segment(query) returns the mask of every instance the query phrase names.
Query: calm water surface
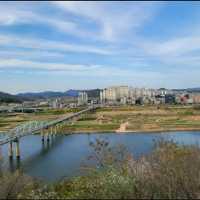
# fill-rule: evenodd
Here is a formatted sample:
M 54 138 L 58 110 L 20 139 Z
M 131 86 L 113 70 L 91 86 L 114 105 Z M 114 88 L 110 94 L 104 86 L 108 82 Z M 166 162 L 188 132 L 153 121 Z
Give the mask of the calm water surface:
M 41 137 L 38 135 L 32 136 L 28 136 L 20 139 L 20 144 L 21 158 L 18 163 L 15 158 L 11 164 L 8 160 L 8 145 L 3 145 L 1 148 L 1 153 L 4 159 L 5 167 L 13 171 L 16 167 L 20 167 L 25 173 L 34 177 L 41 178 L 48 181 L 55 181 L 60 179 L 63 177 L 70 177 L 79 175 L 84 172 L 79 168 L 82 164 L 87 162 L 87 158 L 91 153 L 91 148 L 89 144 L 92 140 L 93 141 L 98 138 L 107 140 L 112 145 L 123 144 L 135 157 L 139 157 L 152 151 L 154 145 L 154 141 L 158 140 L 162 138 L 166 140 L 170 140 L 172 139 L 180 144 L 188 145 L 195 144 L 200 145 L 200 132 L 195 131 L 195 132 L 189 131 L 191 132 L 179 132 L 157 133 L 134 133 L 118 134 L 114 133 L 100 134 L 78 134 L 62 136 L 58 136 L 48 143 L 42 144 Z

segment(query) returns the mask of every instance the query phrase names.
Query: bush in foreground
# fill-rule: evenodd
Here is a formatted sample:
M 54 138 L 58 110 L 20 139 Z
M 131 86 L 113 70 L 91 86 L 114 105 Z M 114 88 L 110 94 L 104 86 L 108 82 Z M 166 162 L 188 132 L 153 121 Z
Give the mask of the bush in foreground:
M 179 146 L 172 142 L 160 142 L 156 147 L 152 154 L 141 158 L 138 160 L 133 159 L 126 151 L 120 159 L 113 151 L 104 151 L 104 155 L 97 153 L 98 161 L 100 161 L 102 167 L 101 170 L 96 170 L 90 173 L 88 176 L 76 178 L 70 182 L 63 182 L 57 185 L 55 189 L 59 195 L 60 198 L 101 198 L 125 199 L 136 198 L 138 199 L 149 198 L 157 199 L 164 198 L 170 199 L 179 198 L 183 199 L 200 198 L 200 151 L 198 147 L 194 147 Z M 98 148 L 94 150 L 100 152 Z
M 139 159 L 135 159 L 130 155 L 126 149 L 120 146 L 119 147 L 111 148 L 107 142 L 98 140 L 94 143 L 90 144 L 94 150 L 90 158 L 98 165 L 98 169 L 94 168 L 90 168 L 88 175 L 79 177 L 69 180 L 64 180 L 58 183 L 51 185 L 37 185 L 37 184 L 24 188 L 23 192 L 19 191 L 17 195 L 18 198 L 39 199 L 43 198 L 50 199 L 56 198 L 69 199 L 78 199 L 82 198 L 87 199 L 128 199 L 132 198 L 141 199 L 147 198 L 156 199 L 183 199 L 200 198 L 200 149 L 196 146 L 180 146 L 172 142 L 168 142 L 162 141 L 155 145 L 155 149 L 152 153 Z

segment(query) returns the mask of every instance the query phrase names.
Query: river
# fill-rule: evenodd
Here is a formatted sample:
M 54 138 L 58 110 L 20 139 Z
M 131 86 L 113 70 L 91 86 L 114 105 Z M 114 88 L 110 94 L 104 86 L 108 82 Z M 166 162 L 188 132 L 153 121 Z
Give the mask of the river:
M 178 132 L 156 133 L 125 133 L 121 134 L 117 133 L 108 133 L 100 134 L 96 133 L 90 134 L 78 134 L 66 135 L 58 136 L 48 143 L 43 144 L 40 135 L 34 135 L 25 137 L 20 139 L 20 144 L 21 158 L 19 162 L 14 159 L 11 163 L 8 158 L 8 145 L 4 145 L 1 147 L 1 153 L 3 157 L 4 164 L 6 168 L 13 171 L 17 168 L 21 168 L 25 173 L 31 176 L 42 179 L 46 181 L 55 181 L 59 180 L 64 177 L 71 177 L 83 174 L 84 172 L 79 168 L 84 164 L 82 163 L 87 163 L 87 157 L 91 154 L 92 150 L 89 144 L 92 140 L 93 143 L 97 138 L 103 139 L 109 142 L 111 146 L 119 144 L 123 145 L 137 158 L 144 154 L 151 152 L 154 146 L 154 142 L 161 139 L 172 140 L 180 144 L 189 145 L 193 144 L 198 145 L 200 144 L 200 131 L 187 131 L 183 132 Z

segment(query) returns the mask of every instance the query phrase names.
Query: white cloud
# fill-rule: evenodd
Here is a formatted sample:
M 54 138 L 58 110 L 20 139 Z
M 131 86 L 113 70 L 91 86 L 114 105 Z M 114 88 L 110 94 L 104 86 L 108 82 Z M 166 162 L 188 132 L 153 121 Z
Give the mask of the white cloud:
M 65 20 L 64 20 L 60 17 L 56 17 L 56 15 L 45 15 L 41 13 L 37 12 L 33 12 L 28 5 L 24 8 L 25 7 L 22 8 L 17 5 L 14 7 L 8 6 L 1 6 L 0 9 L 0 26 L 10 26 L 22 24 L 41 24 L 43 25 L 52 27 L 52 29 L 62 32 L 80 37 L 84 37 L 89 36 L 95 37 L 95 35 L 90 32 L 86 30 L 81 29 L 81 28 L 78 23 L 73 22 L 67 18 L 65 16 Z
M 69 44 L 63 41 L 55 41 L 47 40 L 32 38 L 28 38 L 11 35 L 6 35 L 0 34 L 0 45 L 2 45 L 10 47 L 29 48 L 31 49 L 50 50 L 55 51 L 72 52 L 91 53 L 99 54 L 104 55 L 108 55 L 112 54 L 112 52 L 108 50 L 89 45 Z
M 6 9 L 4 9 L 4 7 L 0 9 L 1 13 L 0 11 L 0 26 L 10 26 L 15 24 L 26 23 L 30 20 L 31 13 L 25 12 L 20 12 L 16 10 L 10 9 L 12 10 Z
M 0 69 L 3 70 L 12 70 L 12 71 L 17 73 L 21 71 L 26 72 L 33 72 L 33 70 L 38 73 L 50 73 L 55 75 L 58 74 L 63 74 L 76 76 L 87 77 L 103 77 L 104 79 L 118 77 L 131 80 L 140 79 L 144 81 L 147 77 L 160 77 L 163 75 L 158 72 L 141 71 L 137 71 L 133 69 L 124 69 L 117 67 L 89 64 L 91 65 L 76 64 L 62 63 L 58 63 L 38 62 L 25 60 L 15 59 L 0 59 Z
M 47 12 L 44 13 L 34 8 L 41 5 L 37 4 L 30 5 L 26 3 L 23 7 L 21 2 L 12 7 L 10 3 L 0 7 L 0 26 L 10 26 L 20 24 L 40 24 L 52 27 L 54 30 L 80 37 L 83 39 L 87 38 L 90 40 L 96 40 L 114 42 L 119 42 L 125 40 L 127 41 L 134 40 L 136 30 L 142 26 L 156 14 L 161 5 L 160 3 L 155 4 L 148 2 L 114 2 L 114 6 L 112 2 L 75 2 L 71 1 L 67 2 L 53 2 L 49 5 L 46 2 L 46 7 L 51 5 L 61 8 L 64 12 L 56 13 L 52 14 Z M 109 54 L 106 50 L 88 46 L 84 47 L 80 45 L 77 48 L 77 45 L 65 45 L 65 47 L 59 43 L 59 47 L 77 52 L 92 52 L 100 54 Z M 70 13 L 79 17 L 79 20 L 73 20 L 65 15 Z M 84 23 L 89 23 L 90 27 L 85 26 Z M 40 42 L 33 42 L 36 44 Z
M 28 50 L 30 51 L 19 49 L 21 50 L 0 50 L 0 57 L 3 58 L 7 59 L 14 58 L 22 58 L 22 57 L 27 59 L 31 59 L 46 58 L 46 59 L 51 58 L 64 58 L 65 54 L 57 52 L 53 52 L 44 50 Z
M 151 58 L 160 62 L 166 66 L 166 64 L 170 67 L 169 70 L 176 66 L 180 68 L 180 70 L 183 66 L 192 67 L 199 66 L 200 61 L 199 57 L 200 49 L 200 37 L 191 33 L 191 35 L 182 37 L 181 36 L 167 39 L 163 41 L 151 41 L 145 38 L 141 38 L 137 40 L 139 41 L 133 45 L 136 45 L 132 47 L 132 51 L 133 51 L 138 48 L 141 51 L 145 58 L 146 58 Z
M 0 59 L 0 68 L 5 69 L 15 69 L 17 70 L 22 69 L 27 70 L 31 69 L 36 70 L 42 70 L 59 71 L 80 71 L 93 70 L 97 68 L 97 66 L 93 65 L 81 65 L 58 63 L 57 63 L 37 62 L 25 60 L 13 59 Z
M 142 3 L 144 2 L 115 2 L 115 6 L 110 2 L 89 2 L 91 1 L 83 2 L 70 1 L 66 2 L 60 1 L 52 2 L 62 9 L 75 15 L 80 16 L 84 18 L 88 21 L 89 20 L 95 22 L 99 26 L 99 30 L 97 32 L 99 39 L 107 41 L 117 41 L 117 39 L 123 40 L 125 35 L 130 33 L 132 30 L 137 28 L 143 25 L 146 21 L 151 19 L 153 17 L 160 5 L 156 5 L 152 6 L 152 3 L 148 2 Z
M 158 55 L 183 55 L 183 54 L 191 52 L 191 51 L 200 50 L 200 37 L 195 37 L 187 36 L 189 37 L 184 37 L 180 38 L 170 39 L 170 40 L 158 43 L 154 43 L 153 46 L 153 52 Z

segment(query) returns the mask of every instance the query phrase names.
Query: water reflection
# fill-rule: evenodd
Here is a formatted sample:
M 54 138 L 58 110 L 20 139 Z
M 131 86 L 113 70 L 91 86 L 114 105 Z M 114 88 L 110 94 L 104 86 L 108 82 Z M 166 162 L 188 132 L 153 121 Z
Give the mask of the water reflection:
M 14 162 L 15 161 L 11 158 L 9 158 L 9 170 L 10 172 L 14 172 L 15 168 L 16 168 Z
M 52 150 L 53 152 L 55 148 L 62 142 L 63 138 L 64 137 L 60 136 L 58 137 L 53 138 L 48 141 L 41 141 L 41 147 L 40 151 L 37 152 L 27 158 L 22 162 L 21 163 L 19 159 L 16 166 L 16 169 L 22 168 L 20 169 L 25 170 L 28 165 L 30 171 L 30 168 L 34 168 L 37 163 L 41 161 L 49 152 L 50 154 Z
M 9 160 L 8 155 L 8 145 L 2 145 L 2 152 L 0 151 L 4 157 L 4 161 L 9 161 L 4 167 L 12 172 L 17 169 L 21 169 L 26 173 L 30 175 L 35 177 L 39 177 L 49 181 L 53 181 L 58 180 L 62 177 L 70 177 L 82 174 L 83 173 L 80 169 L 80 167 L 83 162 L 87 162 L 87 157 L 91 155 L 91 151 L 90 142 L 94 142 L 97 138 L 104 139 L 109 142 L 111 146 L 121 144 L 127 148 L 129 152 L 133 154 L 135 158 L 139 157 L 150 152 L 154 147 L 154 142 L 162 138 L 166 140 L 170 140 L 172 139 L 178 143 L 188 145 L 200 143 L 200 132 L 173 132 L 161 134 L 159 133 L 141 133 L 117 134 L 113 133 L 103 134 L 75 134 L 66 136 L 62 135 L 62 136 L 51 137 L 48 143 L 46 139 L 43 143 L 42 138 L 38 135 L 32 136 L 28 136 L 20 139 L 20 147 L 21 155 L 20 160 L 16 160 L 14 155 L 13 160 Z
M 16 170 L 20 170 L 21 164 L 21 160 L 22 159 L 18 158 L 16 160 Z

